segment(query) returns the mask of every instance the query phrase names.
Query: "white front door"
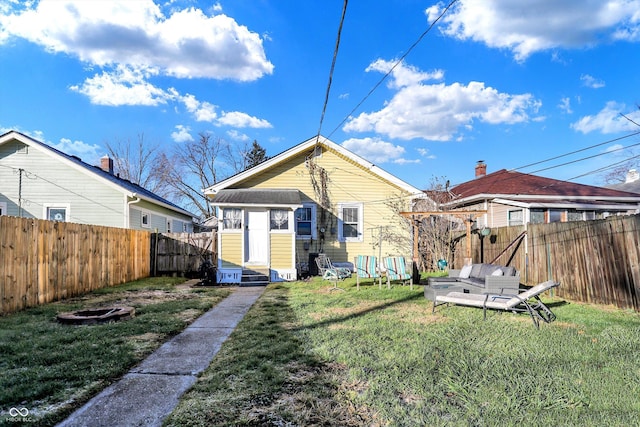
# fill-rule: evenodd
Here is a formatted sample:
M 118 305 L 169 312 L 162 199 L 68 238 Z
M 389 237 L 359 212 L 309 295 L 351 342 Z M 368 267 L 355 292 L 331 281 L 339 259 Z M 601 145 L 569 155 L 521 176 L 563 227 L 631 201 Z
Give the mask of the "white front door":
M 264 209 L 260 210 L 255 210 L 247 209 L 246 214 L 246 225 L 247 225 L 245 242 L 246 246 L 245 254 L 245 260 L 247 264 L 263 265 L 267 265 L 268 261 L 268 239 L 269 235 L 268 230 L 268 211 Z

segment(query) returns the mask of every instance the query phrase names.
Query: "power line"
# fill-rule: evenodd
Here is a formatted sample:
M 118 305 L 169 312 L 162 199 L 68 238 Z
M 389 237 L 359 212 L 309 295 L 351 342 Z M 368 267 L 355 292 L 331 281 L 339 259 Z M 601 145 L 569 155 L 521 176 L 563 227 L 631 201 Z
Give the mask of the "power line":
M 624 136 L 608 140 L 591 146 L 560 155 L 543 160 L 528 164 L 511 170 L 518 170 L 544 163 L 564 157 L 581 152 L 604 145 L 608 144 L 637 135 L 640 135 L 640 131 Z M 540 170 L 546 170 L 545 168 Z
M 336 61 L 340 43 L 341 35 L 342 30 L 348 4 L 348 0 L 344 0 L 343 8 L 338 30 L 334 52 L 329 74 L 329 77 L 325 97 L 320 120 L 318 131 L 316 138 L 316 144 L 318 143 L 326 110 L 328 102 L 332 81 Z
M 432 29 L 436 24 L 458 0 L 453 0 L 446 6 L 442 12 L 408 49 L 394 64 L 389 70 L 373 87 L 365 96 L 328 135 L 327 138 L 330 138 L 351 116 L 373 93 L 388 77 L 394 70 L 398 66 Z

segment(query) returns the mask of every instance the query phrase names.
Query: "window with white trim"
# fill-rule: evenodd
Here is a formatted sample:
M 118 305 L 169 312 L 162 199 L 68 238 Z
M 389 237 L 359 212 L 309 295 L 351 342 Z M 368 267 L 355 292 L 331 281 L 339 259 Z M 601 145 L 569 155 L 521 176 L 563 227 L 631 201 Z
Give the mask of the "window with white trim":
M 272 209 L 269 211 L 270 219 L 270 230 L 289 230 L 289 211 L 284 209 Z
M 524 217 L 522 208 L 517 210 L 509 210 L 508 213 L 508 225 L 511 226 L 522 225 L 524 224 L 523 219 Z
M 7 203 L 5 202 L 0 202 L 0 216 L 5 215 L 7 215 Z
M 141 226 L 144 228 L 150 228 L 151 223 L 150 214 L 149 212 L 141 211 Z
M 44 211 L 43 215 L 46 220 L 63 222 L 67 222 L 70 217 L 70 204 L 64 204 L 44 203 L 43 206 Z
M 303 203 L 303 207 L 299 208 L 295 211 L 295 220 L 296 238 L 303 239 L 316 239 L 316 205 L 312 203 Z
M 223 230 L 241 230 L 242 224 L 242 210 L 238 208 L 223 208 L 223 216 L 222 214 L 223 222 Z
M 363 239 L 363 207 L 362 203 L 340 203 L 338 206 L 338 219 L 339 223 L 338 232 L 338 240 L 342 242 L 361 242 Z

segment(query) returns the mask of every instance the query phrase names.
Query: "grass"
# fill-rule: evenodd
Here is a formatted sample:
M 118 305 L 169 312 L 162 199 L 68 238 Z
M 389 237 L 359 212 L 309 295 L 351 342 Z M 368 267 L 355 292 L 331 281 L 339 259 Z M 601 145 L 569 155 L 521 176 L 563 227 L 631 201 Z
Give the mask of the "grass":
M 332 285 L 317 278 L 306 282 L 271 284 L 243 319 L 211 363 L 165 422 L 165 426 L 308 426 L 409 426 L 418 425 L 443 426 L 636 425 L 640 415 L 640 366 L 636 361 L 640 342 L 640 314 L 623 310 L 571 303 L 558 299 L 548 299 L 559 320 L 536 329 L 527 314 L 490 313 L 484 322 L 481 310 L 461 307 L 442 307 L 433 315 L 420 286 L 385 289 L 368 283 L 357 292 L 353 278 L 341 283 L 346 292 L 329 290 Z M 224 296 L 225 289 L 183 289 L 168 281 L 139 282 L 0 318 L 0 410 L 16 407 L 28 407 L 36 425 L 54 425 L 173 335 Z M 56 312 L 113 304 L 117 301 L 136 306 L 136 318 L 126 322 L 86 327 L 65 327 L 54 322 Z
M 637 362 L 637 350 L 640 346 L 640 315 L 621 310 L 570 303 L 556 299 L 550 303 L 559 320 L 536 329 L 527 314 L 491 313 L 484 322 L 481 310 L 461 307 L 443 307 L 433 316 L 430 302 L 424 299 L 420 285 L 411 291 L 406 287 L 379 290 L 377 286 L 366 286 L 358 292 L 350 279 L 341 284 L 347 292 L 330 292 L 328 282 L 314 281 L 271 285 L 227 341 L 216 358 L 166 422 L 167 426 L 246 425 L 427 425 L 434 426 L 553 425 L 574 426 L 593 425 L 624 426 L 636 424 L 640 416 L 640 366 Z
M 120 377 L 169 338 L 183 330 L 186 326 L 228 294 L 228 290 L 221 289 L 181 287 L 182 278 L 150 278 L 115 287 L 106 288 L 81 297 L 44 305 L 0 318 L 0 412 L 0 424 L 15 425 L 7 413 L 10 408 L 28 408 L 30 425 L 52 425 L 60 421 L 92 396 Z M 104 307 L 111 305 L 127 305 L 136 308 L 135 318 L 126 321 L 86 326 L 72 326 L 59 324 L 56 320 L 57 313 L 84 309 Z

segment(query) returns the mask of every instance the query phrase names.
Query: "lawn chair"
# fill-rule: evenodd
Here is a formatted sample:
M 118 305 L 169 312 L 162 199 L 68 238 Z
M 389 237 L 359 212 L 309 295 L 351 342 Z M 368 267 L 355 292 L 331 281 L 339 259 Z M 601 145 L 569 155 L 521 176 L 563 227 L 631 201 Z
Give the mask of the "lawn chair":
M 360 279 L 378 279 L 379 283 L 379 288 L 381 289 L 382 278 L 377 264 L 377 260 L 376 256 L 358 255 L 355 259 L 356 273 L 357 289 L 359 290 Z
M 329 280 L 333 282 L 335 286 L 330 290 L 343 290 L 337 286 L 337 282 L 345 279 L 351 276 L 351 271 L 347 268 L 339 267 L 335 267 L 332 263 L 329 257 L 325 254 L 319 254 L 315 260 L 318 267 L 318 273 L 322 276 L 324 280 Z
M 383 264 L 386 270 L 386 275 L 388 287 L 389 289 L 392 281 L 402 281 L 403 287 L 408 280 L 410 285 L 410 289 L 413 290 L 413 278 L 411 273 L 407 271 L 406 262 L 404 257 L 398 256 L 400 257 L 387 257 L 383 258 Z
M 550 281 L 546 281 L 516 295 L 500 294 L 473 294 L 458 292 L 451 292 L 445 295 L 436 296 L 434 300 L 433 309 L 434 313 L 436 306 L 448 303 L 465 306 L 483 308 L 484 316 L 485 320 L 487 308 L 500 311 L 523 312 L 528 312 L 537 328 L 539 328 L 539 320 L 549 323 L 556 319 L 554 313 L 541 301 L 539 296 L 544 292 L 560 285 L 558 282 Z

